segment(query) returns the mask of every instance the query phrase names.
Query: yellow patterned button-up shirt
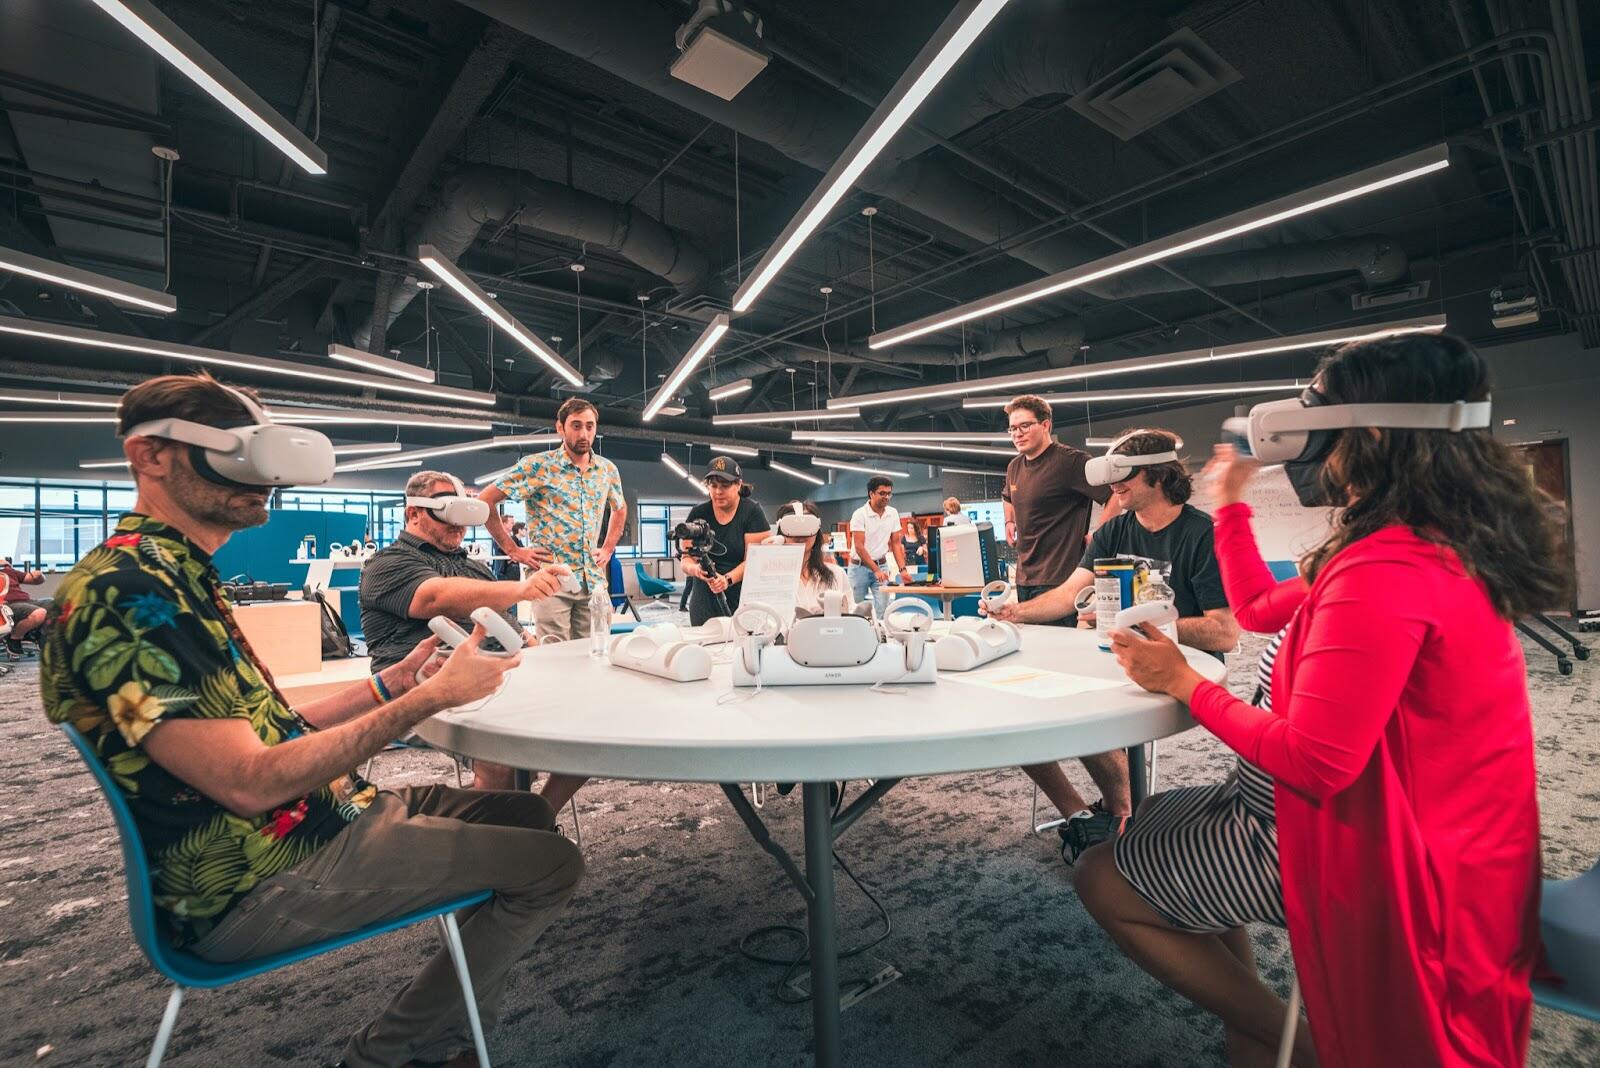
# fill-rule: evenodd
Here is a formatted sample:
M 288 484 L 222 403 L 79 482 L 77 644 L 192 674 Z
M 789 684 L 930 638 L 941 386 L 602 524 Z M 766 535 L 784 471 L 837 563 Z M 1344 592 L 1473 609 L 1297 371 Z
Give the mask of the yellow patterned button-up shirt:
M 614 463 L 594 453 L 585 469 L 574 463 L 563 447 L 525 457 L 508 473 L 494 484 L 507 498 L 525 503 L 529 543 L 550 550 L 558 563 L 567 564 L 591 591 L 605 585 L 604 570 L 599 566 L 596 555 L 606 505 L 619 514 L 625 506 L 620 472 Z

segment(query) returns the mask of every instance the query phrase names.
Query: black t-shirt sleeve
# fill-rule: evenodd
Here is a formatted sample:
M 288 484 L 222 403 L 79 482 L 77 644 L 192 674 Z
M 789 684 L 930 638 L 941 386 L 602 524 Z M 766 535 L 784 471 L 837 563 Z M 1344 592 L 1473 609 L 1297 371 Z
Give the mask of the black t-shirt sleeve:
M 747 508 L 744 529 L 747 534 L 768 532 L 772 528 L 761 507 L 752 500 L 742 502 Z
M 1213 526 L 1201 512 L 1190 513 L 1192 532 L 1189 536 L 1188 571 L 1190 586 L 1198 608 L 1202 611 L 1228 607 L 1215 550 Z
M 401 619 L 410 619 L 410 606 L 417 589 L 430 578 L 437 577 L 436 573 L 420 565 L 406 553 L 378 553 L 363 567 L 359 590 L 359 599 L 363 610 L 376 609 Z
M 1103 505 L 1110 499 L 1111 489 L 1110 485 L 1094 486 L 1087 482 L 1086 475 L 1086 465 L 1090 455 L 1079 450 L 1073 449 L 1069 451 L 1069 461 L 1067 469 L 1067 480 L 1072 489 L 1098 503 Z

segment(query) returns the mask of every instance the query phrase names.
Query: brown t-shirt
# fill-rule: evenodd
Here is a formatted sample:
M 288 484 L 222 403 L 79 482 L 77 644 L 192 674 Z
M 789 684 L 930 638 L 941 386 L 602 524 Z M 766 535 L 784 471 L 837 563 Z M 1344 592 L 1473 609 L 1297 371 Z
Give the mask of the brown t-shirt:
M 1002 498 L 1013 506 L 1017 532 L 1018 585 L 1057 585 L 1067 580 L 1083 555 L 1093 501 L 1105 504 L 1111 495 L 1110 486 L 1090 486 L 1085 479 L 1085 466 L 1090 454 L 1054 441 L 1032 461 L 1019 454 L 1009 463 Z

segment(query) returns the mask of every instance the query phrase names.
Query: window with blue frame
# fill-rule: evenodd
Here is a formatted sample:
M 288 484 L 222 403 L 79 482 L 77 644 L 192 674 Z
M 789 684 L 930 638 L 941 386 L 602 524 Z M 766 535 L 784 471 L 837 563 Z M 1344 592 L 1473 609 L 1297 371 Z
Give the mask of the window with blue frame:
M 673 555 L 670 533 L 675 526 L 686 519 L 693 504 L 641 501 L 638 506 L 637 540 L 633 546 L 619 546 L 617 554 L 630 557 L 656 557 Z

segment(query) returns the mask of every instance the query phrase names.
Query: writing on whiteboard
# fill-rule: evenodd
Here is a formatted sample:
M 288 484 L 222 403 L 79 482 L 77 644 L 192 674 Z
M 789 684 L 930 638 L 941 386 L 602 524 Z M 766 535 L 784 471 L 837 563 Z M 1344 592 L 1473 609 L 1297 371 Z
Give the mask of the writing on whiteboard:
M 1252 525 L 1262 557 L 1268 561 L 1297 561 L 1307 552 L 1324 541 L 1330 533 L 1335 510 L 1331 508 L 1307 508 L 1300 503 L 1282 465 L 1263 468 L 1247 487 L 1244 499 L 1251 507 L 1253 514 Z M 1194 504 L 1206 512 L 1215 512 L 1217 505 L 1208 485 L 1197 479 Z

